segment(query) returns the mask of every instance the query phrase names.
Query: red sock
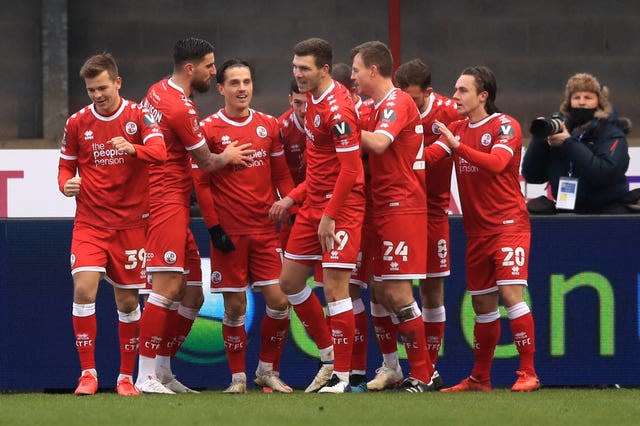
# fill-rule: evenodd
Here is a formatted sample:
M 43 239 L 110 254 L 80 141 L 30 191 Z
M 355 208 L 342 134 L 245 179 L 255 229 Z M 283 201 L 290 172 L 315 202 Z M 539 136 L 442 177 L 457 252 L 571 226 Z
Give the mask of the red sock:
M 372 316 L 372 321 L 375 329 L 376 339 L 383 354 L 389 354 L 397 351 L 397 326 L 392 322 L 391 317 L 389 315 L 381 317 L 377 316 Z
M 426 345 L 424 325 L 421 317 L 416 317 L 412 319 L 398 324 L 398 331 L 401 337 L 405 347 L 410 367 L 409 375 L 414 378 L 426 383 L 430 383 L 433 372 L 433 368 Z
M 354 370 L 366 371 L 367 361 L 367 346 L 368 324 L 368 320 L 366 311 L 364 311 L 354 315 L 355 319 L 355 331 L 351 364 L 351 369 Z
M 259 360 L 265 362 L 272 363 L 274 371 L 279 371 L 279 361 L 289 328 L 289 320 L 288 315 L 280 319 L 273 318 L 266 314 L 265 313 L 261 327 L 261 343 L 259 353 Z
M 498 344 L 501 332 L 501 323 L 499 318 L 495 320 L 487 323 L 480 323 L 476 322 L 474 328 L 474 354 L 475 360 L 473 369 L 471 375 L 476 379 L 480 381 L 490 381 L 491 373 L 491 366 L 493 359 L 496 345 Z
M 310 293 L 310 296 L 303 302 L 293 306 L 294 310 L 301 321 L 306 330 L 315 342 L 318 349 L 324 349 L 330 347 L 332 344 L 332 337 L 319 300 L 315 293 Z
M 176 345 L 176 327 L 178 320 L 178 313 L 176 309 L 170 309 L 166 319 L 166 324 L 164 332 L 162 336 L 162 342 L 157 352 L 157 355 L 170 357 L 173 353 L 173 350 Z
M 75 342 L 80 361 L 81 368 L 83 371 L 89 369 L 95 369 L 94 346 L 97 332 L 96 317 L 95 313 L 91 315 L 82 317 L 76 316 L 72 316 L 72 319 L 75 336 Z
M 353 310 L 349 310 L 330 316 L 331 326 L 331 331 L 333 339 L 334 357 L 334 372 L 349 373 L 351 370 L 351 359 L 353 351 L 353 343 L 355 331 L 355 320 Z
M 530 374 L 535 375 L 534 359 L 535 347 L 534 321 L 531 312 L 510 321 L 511 330 L 514 337 L 514 342 L 520 355 L 520 370 L 524 371 Z
M 225 345 L 225 350 L 227 357 L 229 367 L 232 374 L 245 372 L 245 363 L 247 338 L 244 324 L 237 326 L 230 326 L 223 323 L 223 337 Z
M 427 347 L 431 361 L 435 365 L 437 361 L 440 348 L 444 332 L 445 326 L 445 322 L 424 322 L 425 335 Z
M 138 352 L 139 321 L 129 322 L 118 321 L 118 327 L 120 346 L 120 374 L 133 376 Z
M 158 306 L 148 302 L 145 305 L 140 322 L 140 346 L 139 351 L 140 355 L 151 358 L 155 358 L 161 346 L 166 327 L 171 311 L 167 308 Z
M 194 323 L 195 319 L 191 319 L 184 316 L 179 313 L 178 312 L 177 317 L 175 324 L 175 344 L 172 349 L 170 356 L 174 357 L 180 349 L 189 333 Z

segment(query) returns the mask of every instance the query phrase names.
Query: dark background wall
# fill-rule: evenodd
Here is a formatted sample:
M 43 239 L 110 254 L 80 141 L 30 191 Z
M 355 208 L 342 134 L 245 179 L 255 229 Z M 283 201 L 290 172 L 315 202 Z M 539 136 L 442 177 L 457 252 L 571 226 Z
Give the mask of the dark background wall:
M 400 0 L 401 61 L 419 56 L 432 67 L 434 89 L 449 96 L 459 72 L 468 65 L 486 64 L 496 72 L 498 83 L 498 106 L 520 120 L 526 129 L 531 118 L 557 110 L 567 78 L 575 72 L 590 71 L 611 88 L 612 100 L 621 114 L 640 124 L 640 113 L 636 100 L 640 85 L 636 72 L 640 63 L 640 3 L 632 1 L 522 1 L 500 2 L 477 0 L 434 1 Z M 374 39 L 389 42 L 389 0 L 345 1 L 238 0 L 229 1 L 182 0 L 131 1 L 57 0 L 66 10 L 68 66 L 68 90 L 61 89 L 61 96 L 68 96 L 68 114 L 88 103 L 78 71 L 86 56 L 108 50 L 116 56 L 124 81 L 122 95 L 138 101 L 150 84 L 171 72 L 172 47 L 175 40 L 192 34 L 208 39 L 216 46 L 217 64 L 235 55 L 248 59 L 256 68 L 254 107 L 277 116 L 287 107 L 286 98 L 291 72 L 291 48 L 299 40 L 313 36 L 325 38 L 334 44 L 335 61 L 349 62 L 349 49 L 358 43 Z M 0 45 L 5 53 L 0 61 L 2 100 L 0 108 L 0 140 L 42 138 L 43 42 L 41 33 L 43 1 L 23 0 L 6 6 L 0 21 Z M 202 116 L 210 114 L 220 106 L 221 98 L 213 91 L 196 98 Z

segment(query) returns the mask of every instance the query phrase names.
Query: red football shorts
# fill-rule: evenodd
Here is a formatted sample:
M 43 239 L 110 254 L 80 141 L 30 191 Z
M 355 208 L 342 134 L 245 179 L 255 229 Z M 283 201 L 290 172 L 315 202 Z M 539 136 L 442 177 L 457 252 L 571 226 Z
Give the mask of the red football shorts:
M 366 289 L 373 276 L 373 271 L 375 247 L 376 235 L 373 224 L 370 220 L 365 220 L 362 230 L 361 243 L 361 248 L 358 254 L 356 267 L 348 283 L 360 286 L 361 288 Z
M 364 204 L 361 206 L 346 206 L 341 209 L 335 220 L 335 233 L 341 242 L 335 245 L 333 249 L 323 254 L 317 233 L 319 222 L 325 210 L 304 205 L 299 211 L 289 237 L 285 254 L 286 258 L 303 264 L 312 265 L 321 259 L 323 268 L 352 269 L 356 267 L 357 259 L 360 248 L 361 230 L 364 214 Z
M 145 268 L 146 256 L 144 247 L 146 239 L 146 226 L 121 230 L 114 230 L 103 228 L 97 228 L 84 224 L 75 224 L 73 231 L 71 250 L 71 271 L 72 275 L 78 272 L 87 271 L 99 272 L 105 274 L 105 279 L 115 287 L 137 289 L 145 287 L 146 279 L 146 272 Z
M 374 276 L 377 281 L 392 280 L 409 280 L 426 278 L 427 262 L 427 212 L 412 214 L 391 214 L 374 218 L 374 228 L 376 233 L 375 248 Z
M 467 288 L 470 295 L 479 295 L 498 291 L 498 285 L 527 285 L 530 244 L 530 232 L 512 234 L 501 234 L 479 237 L 471 237 L 467 238 L 466 258 Z
M 243 292 L 250 286 L 259 291 L 259 287 L 278 284 L 282 265 L 282 252 L 278 235 L 275 231 L 271 233 L 248 235 L 230 235 L 235 248 L 232 252 L 224 253 L 210 245 L 211 253 L 211 292 Z
M 428 217 L 428 232 L 427 255 L 427 278 L 444 277 L 450 275 L 450 235 L 448 217 L 443 216 L 436 218 Z
M 182 273 L 188 268 L 186 255 L 187 249 L 187 240 L 189 221 L 189 209 L 185 206 L 177 204 L 167 204 L 156 210 L 152 211 L 151 215 L 146 247 L 147 251 L 147 271 L 151 273 L 156 272 L 177 272 Z

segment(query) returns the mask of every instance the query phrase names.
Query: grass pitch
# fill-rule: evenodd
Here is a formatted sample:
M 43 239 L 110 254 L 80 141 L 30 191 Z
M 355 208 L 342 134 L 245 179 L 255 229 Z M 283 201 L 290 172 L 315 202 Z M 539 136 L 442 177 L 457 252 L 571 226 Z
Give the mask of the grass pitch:
M 0 425 L 142 425 L 292 425 L 405 425 L 432 424 L 445 426 L 499 424 L 522 426 L 527 425 L 543 426 L 556 424 L 577 425 L 638 425 L 640 421 L 640 389 L 546 389 L 530 394 L 516 394 L 502 389 L 487 393 L 443 394 L 439 393 L 417 394 L 402 394 L 390 392 L 338 395 L 303 394 L 300 390 L 291 395 L 269 394 L 253 391 L 246 395 L 226 395 L 218 391 L 206 391 L 196 395 L 165 395 L 124 398 L 110 392 L 102 392 L 92 397 L 76 397 L 70 394 L 54 394 L 32 393 L 0 395 Z

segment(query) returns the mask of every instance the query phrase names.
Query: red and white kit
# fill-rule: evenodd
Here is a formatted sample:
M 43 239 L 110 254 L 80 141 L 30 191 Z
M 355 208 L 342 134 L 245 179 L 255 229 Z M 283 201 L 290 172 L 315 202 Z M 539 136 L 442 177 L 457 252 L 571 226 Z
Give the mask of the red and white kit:
M 527 284 L 530 235 L 529 217 L 519 183 L 519 168 L 522 146 L 522 135 L 519 123 L 507 114 L 495 113 L 479 122 L 471 124 L 468 119 L 457 121 L 450 125 L 450 129 L 455 137 L 462 142 L 455 155 L 455 164 L 464 218 L 464 228 L 468 239 L 467 250 L 467 279 L 470 294 L 483 294 L 498 290 L 497 285 Z
M 250 109 L 248 117 L 229 118 L 223 109 L 200 122 L 211 152 L 221 153 L 230 142 L 238 140 L 240 144 L 251 143 L 255 152 L 250 166 L 228 166 L 212 174 L 205 174 L 194 168 L 198 200 L 208 200 L 200 205 L 207 228 L 219 224 L 231 238 L 235 247 L 234 251 L 225 253 L 211 246 L 212 292 L 245 291 L 250 284 L 255 287 L 278 284 L 282 261 L 282 252 L 273 223 L 267 215 L 276 197 L 276 190 L 284 196 L 294 187 L 280 141 L 277 119 L 273 117 Z
M 76 197 L 77 206 L 71 253 L 72 273 L 83 271 L 106 272 L 107 277 L 114 285 L 135 288 L 144 287 L 144 262 L 145 230 L 149 213 L 149 205 L 147 164 L 162 163 L 166 157 L 163 136 L 155 121 L 148 111 L 135 103 L 122 99 L 116 111 L 111 116 L 102 116 L 90 105 L 70 116 L 65 125 L 60 156 L 58 182 L 61 193 L 66 182 L 78 173 L 82 180 L 80 193 Z M 136 146 L 136 155 L 131 155 L 118 151 L 106 141 L 118 136 L 123 137 Z
M 150 182 L 150 200 L 151 216 L 148 240 L 148 272 L 169 271 L 184 272 L 190 262 L 186 256 L 186 252 L 195 253 L 198 247 L 188 246 L 187 230 L 189 223 L 189 202 L 192 189 L 191 164 L 189 151 L 206 144 L 204 137 L 199 125 L 199 119 L 195 104 L 185 95 L 183 90 L 170 79 L 163 79 L 150 87 L 142 103 L 157 121 L 164 135 L 167 152 L 167 160 L 165 164 L 150 168 L 149 174 Z

